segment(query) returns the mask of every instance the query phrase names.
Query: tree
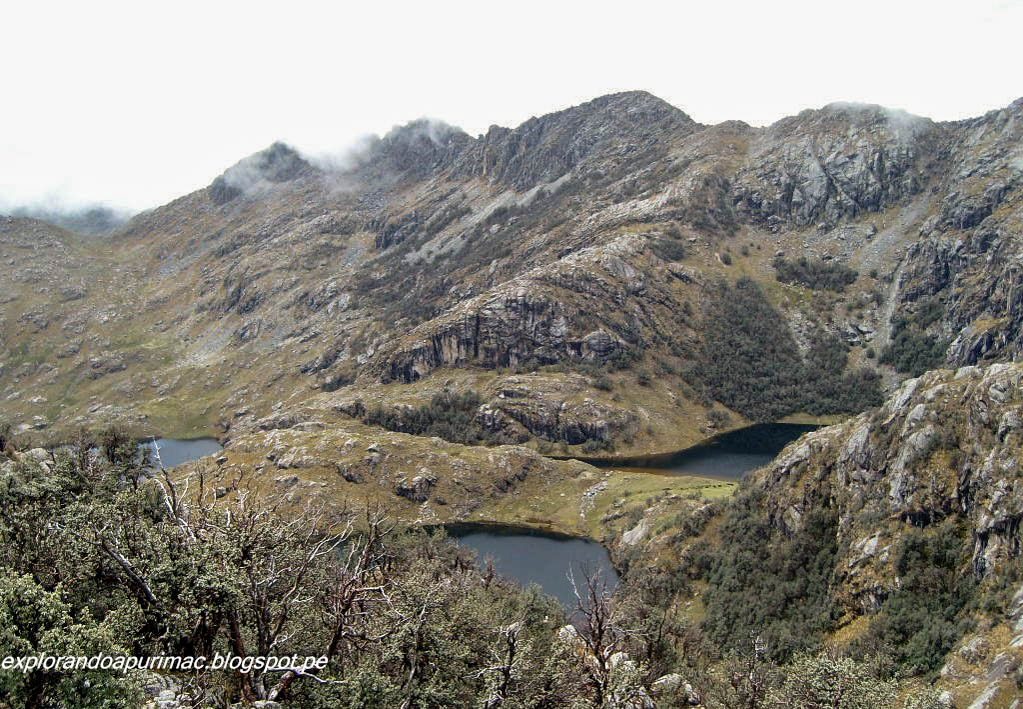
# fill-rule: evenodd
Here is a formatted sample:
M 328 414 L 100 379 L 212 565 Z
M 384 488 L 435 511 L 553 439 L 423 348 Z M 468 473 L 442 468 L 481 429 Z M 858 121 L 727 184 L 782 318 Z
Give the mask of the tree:
M 125 654 L 126 649 L 120 640 L 133 623 L 129 613 L 112 614 L 103 622 L 96 622 L 87 613 L 77 619 L 72 616 L 73 608 L 64 599 L 62 590 L 47 591 L 30 577 L 7 568 L 0 568 L 0 656 L 13 658 L 37 656 L 41 653 L 61 657 Z M 25 672 L 16 669 L 0 672 L 0 707 L 20 707 L 31 709 L 54 706 L 72 706 L 92 709 L 137 705 L 141 699 L 141 689 L 133 679 L 113 670 L 80 670 L 73 674 L 41 669 Z
M 797 709 L 817 709 L 821 707 L 834 707 L 838 709 L 880 709 L 893 706 L 899 689 L 894 680 L 878 678 L 871 672 L 867 663 L 861 662 L 829 652 L 814 655 L 803 655 L 798 657 L 786 669 L 786 680 L 771 696 L 772 705 Z

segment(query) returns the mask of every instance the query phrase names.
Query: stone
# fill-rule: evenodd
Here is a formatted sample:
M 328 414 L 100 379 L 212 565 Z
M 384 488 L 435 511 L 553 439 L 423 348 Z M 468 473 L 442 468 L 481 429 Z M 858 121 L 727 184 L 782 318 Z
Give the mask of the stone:
M 425 502 L 429 497 L 431 489 L 436 485 L 437 478 L 430 473 L 418 474 L 410 480 L 404 478 L 399 480 L 395 488 L 395 493 L 400 496 L 415 502 Z

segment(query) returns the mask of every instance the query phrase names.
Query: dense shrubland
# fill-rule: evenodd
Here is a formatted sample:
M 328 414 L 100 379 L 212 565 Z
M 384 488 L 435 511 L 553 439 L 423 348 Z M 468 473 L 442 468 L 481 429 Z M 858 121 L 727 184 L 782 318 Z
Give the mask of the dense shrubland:
M 480 425 L 475 417 L 483 399 L 477 391 L 469 390 L 462 392 L 444 391 L 433 395 L 429 403 L 416 407 L 389 407 L 377 406 L 360 409 L 363 422 L 390 430 L 418 435 L 439 437 L 449 441 L 471 445 L 478 444 L 498 445 L 509 443 L 520 443 L 525 441 L 512 441 L 502 434 L 491 431 Z
M 969 532 L 959 529 L 950 521 L 931 528 L 913 529 L 900 543 L 895 569 L 901 581 L 900 588 L 885 601 L 880 612 L 873 619 L 865 636 L 859 640 L 858 647 L 863 652 L 882 652 L 898 665 L 916 673 L 937 672 L 940 668 L 946 655 L 972 624 L 966 611 L 978 599 L 976 583 L 972 574 L 963 574 L 962 570 L 969 567 L 970 553 Z
M 764 513 L 757 494 L 747 491 L 739 495 L 729 509 L 720 528 L 721 547 L 709 552 L 705 562 L 710 592 L 706 594 L 707 617 L 705 627 L 710 638 L 721 647 L 735 651 L 748 644 L 751 627 L 758 629 L 765 657 L 777 661 L 787 661 L 797 653 L 817 649 L 825 632 L 831 628 L 834 617 L 829 591 L 837 550 L 835 516 L 824 512 L 812 513 L 799 533 L 786 538 L 774 531 Z
M 283 510 L 284 499 L 218 498 L 199 475 L 186 484 L 166 476 L 146 477 L 136 454 L 109 459 L 93 446 L 92 451 L 72 448 L 46 463 L 5 464 L 0 483 L 0 650 L 4 655 L 124 653 L 139 655 L 328 655 L 331 665 L 317 678 L 294 672 L 204 673 L 178 677 L 192 697 L 215 706 L 262 699 L 294 702 L 294 706 L 516 706 L 525 701 L 563 707 L 605 692 L 632 691 L 612 666 L 588 674 L 570 642 L 557 639 L 566 617 L 558 604 L 533 589 L 521 590 L 480 569 L 468 554 L 438 536 L 398 527 L 379 513 L 342 514 L 328 519 L 314 510 Z M 97 671 L 89 673 L 0 673 L 0 706 L 138 706 L 145 677 Z M 593 599 L 606 615 L 598 643 L 619 643 L 618 612 L 593 581 Z M 585 632 L 577 635 L 580 643 L 592 640 Z
M 771 306 L 760 287 L 749 278 L 741 278 L 733 286 L 722 282 L 706 307 L 703 345 L 696 364 L 688 373 L 688 380 L 704 387 L 710 397 L 753 420 L 769 422 L 799 410 L 816 414 L 856 412 L 880 403 L 879 377 L 870 369 L 846 370 L 848 347 L 837 337 L 820 330 L 815 333 L 807 356 L 803 358 L 783 316 Z
M 945 357 L 948 341 L 925 331 L 942 317 L 943 307 L 938 299 L 930 299 L 921 303 L 914 314 L 897 316 L 892 322 L 892 338 L 890 344 L 882 351 L 880 361 L 893 366 L 897 371 L 917 376 L 930 369 L 941 367 L 945 362 Z
M 813 259 L 802 256 L 797 259 L 787 259 L 783 257 L 776 257 L 773 262 L 777 280 L 784 283 L 801 285 L 814 290 L 828 290 L 836 292 L 844 291 L 845 287 L 855 282 L 858 277 L 857 272 L 841 263 L 819 259 Z
M 678 564 L 634 556 L 614 596 L 597 579 L 577 578 L 580 602 L 572 616 L 536 588 L 520 590 L 438 534 L 401 527 L 377 509 L 324 515 L 315 509 L 288 507 L 285 498 L 260 498 L 242 493 L 223 496 L 208 487 L 201 467 L 186 478 L 146 474 L 136 447 L 117 433 L 95 438 L 86 435 L 47 461 L 21 455 L 0 464 L 0 646 L 3 655 L 51 654 L 213 655 L 326 655 L 331 659 L 324 671 L 180 672 L 172 680 L 200 706 L 248 705 L 262 699 L 296 707 L 648 707 L 682 707 L 698 701 L 709 707 L 896 706 L 894 664 L 820 649 L 821 634 L 833 621 L 826 585 L 834 552 L 833 517 L 809 519 L 805 533 L 784 541 L 767 527 L 755 495 L 747 493 L 725 508 L 720 545 L 707 545 Z M 138 707 L 154 674 L 97 672 L 0 672 L 0 707 Z M 929 559 L 906 592 L 921 595 L 932 567 L 945 574 L 946 544 L 923 541 L 903 550 L 906 565 Z M 722 509 L 716 505 L 693 518 L 679 517 L 677 543 L 699 537 Z M 877 634 L 895 650 L 915 606 L 910 601 Z M 687 602 L 704 582 L 709 584 L 706 621 L 698 622 L 686 613 Z M 893 658 L 916 669 L 915 655 Z M 914 707 L 938 706 L 924 697 Z
M 765 659 L 788 664 L 825 648 L 825 638 L 849 620 L 833 599 L 835 563 L 838 553 L 837 512 L 826 506 L 812 508 L 797 531 L 785 533 L 769 520 L 759 490 L 747 486 L 725 509 L 719 529 L 720 545 L 697 547 L 694 578 L 706 582 L 704 631 L 717 647 L 737 653 L 749 644 L 750 628 L 755 628 Z M 968 570 L 972 544 L 970 533 L 949 520 L 924 528 L 909 527 L 894 551 L 898 589 L 883 600 L 865 628 L 847 648 L 848 657 L 874 667 L 879 678 L 914 676 L 930 677 L 937 672 L 956 643 L 972 628 L 972 612 L 984 607 L 1004 608 L 1007 598 L 997 599 L 998 587 L 980 587 Z

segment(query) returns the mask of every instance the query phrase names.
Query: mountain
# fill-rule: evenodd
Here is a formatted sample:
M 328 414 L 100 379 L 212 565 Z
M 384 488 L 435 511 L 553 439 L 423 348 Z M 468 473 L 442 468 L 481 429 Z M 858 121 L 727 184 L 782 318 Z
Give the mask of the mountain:
M 37 219 L 83 235 L 94 235 L 109 234 L 121 226 L 130 218 L 130 214 L 101 205 L 95 205 L 78 208 L 18 207 L 8 210 L 8 216 L 19 218 Z
M 629 91 L 474 137 L 439 121 L 414 120 L 336 160 L 313 159 L 280 142 L 238 162 L 204 188 L 135 217 L 105 236 L 39 215 L 0 218 L 0 394 L 15 440 L 1 467 L 6 499 L 37 526 L 18 533 L 32 551 L 45 532 L 72 530 L 84 513 L 98 536 L 143 519 L 153 544 L 126 544 L 144 570 L 172 579 L 205 563 L 159 560 L 165 549 L 207 553 L 175 497 L 167 517 L 146 486 L 88 454 L 57 460 L 36 444 L 68 441 L 80 426 L 120 425 L 128 434 L 218 434 L 224 453 L 198 463 L 201 505 L 211 515 L 270 498 L 276 513 L 343 521 L 353 500 L 412 525 L 498 522 L 598 538 L 611 550 L 622 577 L 610 647 L 553 622 L 557 612 L 532 613 L 500 630 L 503 647 L 524 628 L 599 680 L 601 696 L 615 672 L 640 706 L 792 705 L 845 672 L 865 706 L 947 707 L 1012 706 L 1023 682 L 1019 452 L 1023 427 L 1020 270 L 1023 263 L 1023 100 L 975 119 L 942 123 L 871 105 L 831 104 L 758 129 L 735 121 L 706 127 L 650 94 Z M 752 420 L 831 423 L 793 442 L 774 461 L 739 482 L 594 467 L 570 457 L 670 451 Z M 489 597 L 493 575 L 425 536 L 397 544 L 415 557 L 411 582 L 395 561 L 395 588 L 417 589 L 418 568 L 455 598 Z M 29 565 L 78 577 L 106 568 L 107 582 L 139 580 L 128 560 L 77 562 L 62 549 Z M 226 541 L 216 551 L 250 573 Z M 226 515 L 217 533 L 255 517 Z M 360 636 L 360 649 L 401 658 Z M 175 605 L 196 606 L 171 583 Z M 103 484 L 70 473 L 79 464 Z M 257 513 L 268 529 L 293 530 Z M 104 546 L 69 544 L 80 555 Z
M 651 606 L 679 609 L 681 625 L 698 625 L 723 655 L 749 653 L 750 633 L 755 633 L 764 660 L 785 663 L 824 646 L 858 659 L 887 658 L 905 677 L 916 677 L 935 692 L 934 707 L 1013 707 L 1023 681 L 1023 592 L 1020 561 L 1023 488 L 1018 457 L 1023 443 L 1023 364 L 997 364 L 936 370 L 906 381 L 878 408 L 807 434 L 742 482 L 739 492 L 722 504 L 700 497 L 666 493 L 633 502 L 624 496 L 597 502 L 607 510 L 605 533 L 636 592 Z
M 0 226 L 3 279 L 0 390 L 12 423 L 52 439 L 80 424 L 114 420 L 140 432 L 179 434 L 247 429 L 276 410 L 305 407 L 340 417 L 375 415 L 396 430 L 412 430 L 403 415 L 446 391 L 479 396 L 474 420 L 488 441 L 525 443 L 539 450 L 636 452 L 673 449 L 750 420 L 851 413 L 876 403 L 904 377 L 937 365 L 1012 360 L 1019 350 L 1020 117 L 1023 101 L 968 121 L 940 123 L 875 106 L 834 104 L 757 129 L 735 121 L 706 127 L 646 92 L 613 95 L 474 138 L 440 122 L 418 120 L 369 142 L 340 164 L 311 160 L 281 143 L 239 162 L 205 188 L 135 217 L 111 235 L 88 239 L 37 218 L 6 218 Z M 808 394 L 802 382 L 821 382 Z

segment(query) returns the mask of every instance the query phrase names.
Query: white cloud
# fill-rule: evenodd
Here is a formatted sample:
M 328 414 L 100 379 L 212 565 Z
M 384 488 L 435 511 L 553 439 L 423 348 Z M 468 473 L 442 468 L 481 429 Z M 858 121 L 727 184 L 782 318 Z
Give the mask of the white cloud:
M 844 3 L 798 0 L 771 3 L 710 0 L 682 3 L 534 2 L 328 3 L 186 2 L 171 3 L 97 2 L 10 3 L 4 10 L 5 38 L 0 47 L 0 201 L 19 202 L 58 197 L 70 203 L 97 200 L 135 207 L 155 205 L 201 186 L 242 157 L 280 138 L 314 154 L 337 151 L 366 134 L 424 115 L 435 116 L 477 135 L 493 123 L 508 125 L 612 91 L 645 88 L 707 123 L 736 118 L 758 125 L 836 100 L 877 103 L 938 119 L 962 118 L 1003 106 L 1023 92 L 1017 82 L 1019 29 L 1023 26 L 1023 2 L 864 1 Z

